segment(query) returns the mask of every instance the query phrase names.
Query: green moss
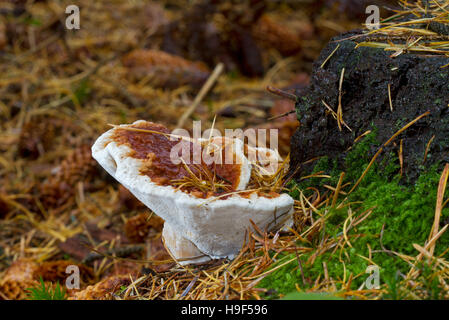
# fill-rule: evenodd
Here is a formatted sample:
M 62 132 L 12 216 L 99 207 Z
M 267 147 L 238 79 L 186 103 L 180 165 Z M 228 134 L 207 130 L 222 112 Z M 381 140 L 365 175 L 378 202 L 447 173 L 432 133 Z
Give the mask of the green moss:
M 330 294 L 320 293 L 311 293 L 299 292 L 295 291 L 297 292 L 292 292 L 288 294 L 280 300 L 343 300 L 342 298 L 334 296 Z
M 306 113 L 311 107 L 311 105 L 310 98 L 307 96 L 305 95 L 300 98 L 298 98 L 296 111 L 298 120 L 300 121 L 302 119 L 302 115 Z
M 318 256 L 312 265 L 305 263 L 315 251 L 301 256 L 304 276 L 313 281 L 319 276 L 324 277 L 323 262 L 326 263 L 329 276 L 336 280 L 346 278 L 351 274 L 356 277 L 352 283 L 353 289 L 359 287 L 369 275 L 364 273 L 370 263 L 360 256 L 368 257 L 370 247 L 372 251 L 372 259 L 380 268 L 381 284 L 387 284 L 391 297 L 395 296 L 394 285 L 398 271 L 404 274 L 411 268 L 408 264 L 391 252 L 392 251 L 408 255 L 417 255 L 413 244 L 424 244 L 430 232 L 433 223 L 437 190 L 441 173 L 438 164 L 426 168 L 415 183 L 411 185 L 402 185 L 398 175 L 399 169 L 397 154 L 384 154 L 382 159 L 374 164 L 361 183 L 349 197 L 354 214 L 359 214 L 372 208 L 372 215 L 348 233 L 353 248 L 346 247 L 345 253 L 338 250 L 334 253 L 326 252 Z M 371 159 L 373 146 L 379 147 L 375 131 L 353 147 L 344 160 L 346 176 L 344 182 L 354 182 L 359 178 Z M 298 261 L 294 261 L 267 277 L 260 283 L 261 287 L 274 289 L 278 293 L 285 294 L 295 290 L 296 282 L 302 288 L 309 288 L 311 283 L 303 283 Z M 336 186 L 340 173 L 335 162 L 324 156 L 315 165 L 314 172 L 323 171 L 332 176 L 332 179 L 311 179 L 298 183 L 292 183 L 292 196 L 297 198 L 300 190 L 306 193 L 309 186 L 318 187 L 324 183 Z M 320 240 L 325 236 L 336 237 L 342 232 L 344 221 L 347 217 L 347 208 L 339 210 L 323 208 L 320 213 L 328 212 L 324 231 L 312 243 L 312 247 L 319 247 Z M 439 244 L 449 243 L 449 234 L 445 233 L 439 240 Z M 434 279 L 429 279 L 429 288 L 438 296 L 438 288 L 432 288 Z M 437 245 L 435 254 L 440 254 L 447 246 Z M 442 213 L 443 218 L 449 216 L 449 209 L 444 209 Z M 296 257 L 291 253 L 286 259 Z

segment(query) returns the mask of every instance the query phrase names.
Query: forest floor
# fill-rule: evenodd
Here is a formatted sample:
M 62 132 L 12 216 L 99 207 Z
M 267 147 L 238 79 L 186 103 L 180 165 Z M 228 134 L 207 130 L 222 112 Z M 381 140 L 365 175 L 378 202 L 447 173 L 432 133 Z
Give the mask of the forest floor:
M 68 30 L 65 25 L 67 0 L 0 2 L 0 299 L 240 299 L 307 298 L 316 293 L 322 298 L 391 299 L 448 298 L 447 284 L 449 265 L 443 256 L 428 256 L 440 234 L 428 243 L 416 244 L 416 256 L 390 252 L 407 265 L 410 272 L 393 276 L 374 287 L 366 288 L 367 266 L 376 266 L 369 256 L 358 256 L 351 245 L 363 236 L 356 227 L 370 217 L 372 211 L 352 212 L 351 203 L 343 202 L 338 176 L 325 195 L 303 193 L 301 184 L 291 183 L 288 190 L 295 198 L 295 226 L 290 232 L 269 234 L 256 230 L 235 260 L 217 260 L 200 266 L 176 266 L 161 241 L 162 221 L 101 169 L 92 158 L 90 147 L 97 137 L 110 128 L 109 124 L 131 123 L 140 119 L 161 123 L 171 129 L 178 128 L 183 114 L 188 116 L 181 126 L 191 130 L 193 120 L 201 120 L 203 130 L 212 126 L 220 130 L 240 128 L 279 128 L 279 151 L 284 158 L 289 155 L 291 135 L 299 124 L 295 114 L 273 120 L 268 119 L 295 109 L 293 101 L 270 94 L 265 88 L 272 86 L 299 95 L 308 84 L 313 62 L 330 38 L 340 33 L 360 27 L 366 18 L 363 7 L 354 8 L 354 1 L 322 1 L 281 4 L 274 1 L 224 1 L 212 6 L 210 1 L 199 1 L 197 7 L 189 1 L 173 0 L 148 3 L 144 1 L 77 1 L 80 11 L 80 30 Z M 433 197 L 435 214 L 440 215 L 449 168 L 438 174 Z M 66 267 L 76 265 L 81 271 L 81 288 L 59 292 L 67 277 Z M 206 80 L 215 77 L 213 87 L 197 105 L 192 115 L 186 114 Z M 334 210 L 345 211 L 346 217 L 338 224 L 328 224 L 327 213 Z M 225 69 L 216 78 L 214 72 L 222 62 Z M 338 257 L 336 261 L 328 259 L 330 255 Z M 347 268 L 350 263 L 358 267 Z

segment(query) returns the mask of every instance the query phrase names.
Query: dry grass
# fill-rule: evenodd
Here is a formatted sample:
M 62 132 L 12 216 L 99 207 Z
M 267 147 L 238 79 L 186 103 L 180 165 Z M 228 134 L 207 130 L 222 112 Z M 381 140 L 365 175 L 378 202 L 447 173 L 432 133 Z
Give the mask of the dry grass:
M 400 0 L 401 10 L 396 12 L 393 16 L 382 21 L 379 29 L 375 29 L 366 33 L 367 37 L 363 42 L 358 43 L 357 47 L 367 47 L 380 48 L 386 51 L 393 51 L 392 57 L 396 57 L 405 53 L 428 54 L 449 56 L 449 1 L 420 1 L 416 1 Z
M 81 8 L 82 28 L 78 31 L 65 31 L 61 33 L 50 23 L 66 17 L 65 8 L 70 1 L 50 1 L 29 2 L 26 8 L 34 20 L 27 19 L 28 12 L 18 17 L 11 16 L 8 21 L 17 34 L 0 59 L 0 276 L 13 261 L 28 258 L 38 262 L 62 259 L 65 253 L 59 244 L 79 234 L 87 236 L 90 249 L 117 257 L 102 256 L 89 264 L 94 268 L 97 281 L 112 274 L 140 271 L 141 267 L 154 260 L 153 253 L 140 250 L 140 254 L 131 254 L 129 260 L 119 260 L 118 254 L 123 246 L 120 240 L 100 241 L 91 238 L 85 224 L 92 221 L 102 228 L 112 225 L 112 231 L 121 233 L 125 219 L 147 209 L 128 209 L 121 201 L 117 183 L 107 182 L 104 173 L 98 171 L 91 177 L 93 181 L 79 180 L 64 186 L 60 189 L 74 192 L 61 206 L 50 207 L 41 202 L 39 190 L 44 183 L 57 175 L 63 161 L 80 146 L 89 145 L 103 132 L 110 128 L 108 123 L 130 123 L 142 119 L 162 123 L 171 129 L 176 127 L 181 113 L 189 112 L 198 90 L 183 86 L 171 90 L 152 86 L 153 79 L 148 77 L 137 80 L 129 76 L 129 71 L 120 60 L 127 52 L 158 44 L 152 39 L 157 21 L 148 18 L 148 10 L 154 12 L 153 6 L 140 1 L 95 2 L 82 0 L 77 2 Z M 243 128 L 265 123 L 268 109 L 274 104 L 274 98 L 265 91 L 267 84 L 281 87 L 289 84 L 301 67 L 301 57 L 285 59 L 275 53 L 267 53 L 267 57 L 274 63 L 263 78 L 251 79 L 231 74 L 220 74 L 206 102 L 198 101 L 192 117 L 202 121 L 203 130 L 213 125 L 215 115 L 227 108 L 237 108 L 246 114 L 257 115 L 252 117 L 220 118 L 214 127 L 220 130 L 227 128 Z M 215 188 L 224 187 L 227 183 L 216 178 L 213 184 Z M 179 16 L 182 11 L 165 12 L 166 17 Z M 168 261 L 157 258 L 158 263 L 151 265 L 160 265 Z M 6 18 L 1 15 L 0 23 L 3 27 Z M 160 233 L 151 235 L 152 240 L 160 237 Z M 192 121 L 186 121 L 186 128 L 190 129 Z M 203 177 L 209 177 L 208 173 L 202 171 Z M 21 140 L 28 143 L 21 146 Z M 28 151 L 32 147 L 33 155 Z

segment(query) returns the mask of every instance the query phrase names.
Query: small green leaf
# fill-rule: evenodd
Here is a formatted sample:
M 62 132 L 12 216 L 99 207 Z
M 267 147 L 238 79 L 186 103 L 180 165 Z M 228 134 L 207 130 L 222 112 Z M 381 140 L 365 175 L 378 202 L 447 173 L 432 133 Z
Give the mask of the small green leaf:
M 52 289 L 50 284 L 48 288 L 45 285 L 44 281 L 41 276 L 40 279 L 40 286 L 39 286 L 32 288 L 28 288 L 27 291 L 28 291 L 27 295 L 29 300 L 66 300 L 67 298 L 65 289 L 61 288 L 59 282 L 59 280 L 56 284 L 54 291 Z

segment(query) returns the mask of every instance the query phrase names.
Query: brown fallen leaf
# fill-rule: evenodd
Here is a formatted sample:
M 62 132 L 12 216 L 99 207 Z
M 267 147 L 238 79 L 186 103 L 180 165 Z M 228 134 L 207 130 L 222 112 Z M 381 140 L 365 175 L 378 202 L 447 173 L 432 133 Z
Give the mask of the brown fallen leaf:
M 63 242 L 59 243 L 58 248 L 63 252 L 69 255 L 73 258 L 79 261 L 83 261 L 88 255 L 91 251 L 87 245 L 88 241 L 86 237 L 80 234 L 77 234 Z
M 98 227 L 97 223 L 89 222 L 85 224 L 86 229 L 89 233 L 92 238 L 96 241 L 101 242 L 105 241 L 110 242 L 114 240 L 119 243 L 122 244 L 129 244 L 129 242 L 124 235 L 116 231 L 108 229 Z

